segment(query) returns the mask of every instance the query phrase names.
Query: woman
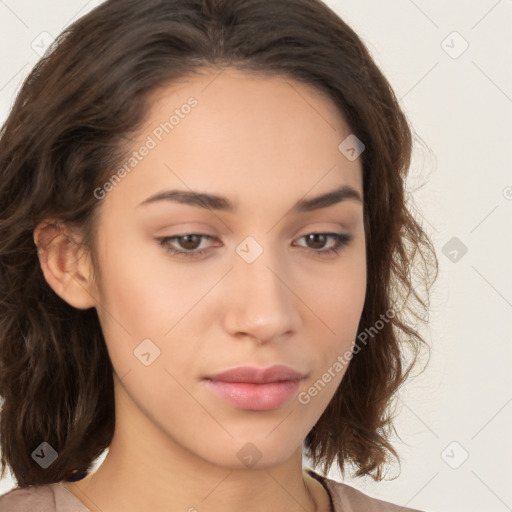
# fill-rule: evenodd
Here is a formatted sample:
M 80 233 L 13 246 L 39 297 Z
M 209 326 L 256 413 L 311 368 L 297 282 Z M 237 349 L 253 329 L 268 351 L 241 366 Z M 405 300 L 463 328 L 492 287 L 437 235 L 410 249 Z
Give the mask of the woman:
M 412 510 L 384 502 L 323 476 L 335 462 L 341 470 L 380 480 L 391 457 L 399 458 L 390 441 L 393 398 L 412 367 L 403 365 L 405 350 L 416 356 L 424 340 L 405 318 L 411 311 L 428 307 L 412 287 L 411 274 L 419 251 L 427 271 L 438 266 L 431 242 L 406 207 L 405 186 L 412 146 L 411 130 L 391 88 L 356 35 L 330 8 L 316 0 L 109 0 L 65 30 L 50 53 L 38 63 L 24 83 L 0 137 L 0 243 L 1 443 L 3 475 L 9 465 L 19 486 L 0 498 L 0 510 L 110 511 L 279 510 L 285 511 Z M 303 467 L 303 451 L 316 465 L 323 464 L 323 474 Z M 108 447 L 108 454 L 98 470 L 88 473 L 95 461 Z

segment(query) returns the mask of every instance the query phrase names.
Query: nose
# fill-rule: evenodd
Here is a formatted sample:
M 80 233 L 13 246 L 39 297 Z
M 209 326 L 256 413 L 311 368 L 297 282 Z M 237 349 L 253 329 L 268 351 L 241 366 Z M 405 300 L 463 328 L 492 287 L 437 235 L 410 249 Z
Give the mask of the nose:
M 224 327 L 229 334 L 238 338 L 248 337 L 259 343 L 266 343 L 279 340 L 297 331 L 300 323 L 300 316 L 297 307 L 299 302 L 297 297 L 294 293 L 282 261 L 280 262 L 277 257 L 271 257 L 270 250 L 264 250 L 262 254 L 251 264 L 236 256 L 233 271 L 229 274 L 226 294 L 227 300 L 224 321 Z

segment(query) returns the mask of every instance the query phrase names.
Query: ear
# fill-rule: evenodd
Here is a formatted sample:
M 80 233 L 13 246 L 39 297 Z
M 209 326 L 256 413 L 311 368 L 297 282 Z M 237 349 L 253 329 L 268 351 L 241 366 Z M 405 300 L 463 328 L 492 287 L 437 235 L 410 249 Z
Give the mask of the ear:
M 90 259 L 76 239 L 76 235 L 57 222 L 43 221 L 36 226 L 33 233 L 34 242 L 38 249 L 38 255 L 43 274 L 50 287 L 64 300 L 72 306 L 79 309 L 87 309 L 95 306 L 96 291 L 93 285 L 93 275 Z

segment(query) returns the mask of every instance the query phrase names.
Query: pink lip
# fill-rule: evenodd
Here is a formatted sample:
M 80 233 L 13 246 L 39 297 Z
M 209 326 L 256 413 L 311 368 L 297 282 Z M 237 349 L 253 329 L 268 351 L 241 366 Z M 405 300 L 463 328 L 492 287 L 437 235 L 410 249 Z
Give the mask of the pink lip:
M 284 365 L 275 365 L 265 369 L 260 369 L 253 367 L 238 367 L 205 378 L 205 383 L 209 390 L 229 403 L 239 408 L 248 410 L 263 411 L 277 408 L 289 401 L 295 394 L 305 376 L 289 367 Z

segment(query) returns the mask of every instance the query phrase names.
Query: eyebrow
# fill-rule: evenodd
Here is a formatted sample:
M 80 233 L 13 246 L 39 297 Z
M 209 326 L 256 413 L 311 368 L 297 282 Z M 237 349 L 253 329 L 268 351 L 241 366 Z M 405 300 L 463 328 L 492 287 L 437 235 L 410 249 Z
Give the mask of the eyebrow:
M 139 206 L 146 205 L 162 201 L 170 201 L 208 209 L 232 213 L 236 213 L 236 206 L 232 201 L 225 197 L 217 195 L 190 191 L 178 190 L 166 190 L 157 193 L 149 197 L 139 204 Z M 347 185 L 343 185 L 333 190 L 309 199 L 299 199 L 292 208 L 291 212 L 296 214 L 313 211 L 319 209 L 328 207 L 346 200 L 355 200 L 362 203 L 362 199 L 358 191 Z

